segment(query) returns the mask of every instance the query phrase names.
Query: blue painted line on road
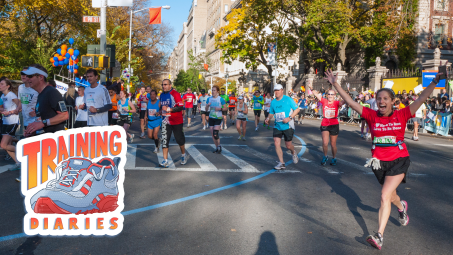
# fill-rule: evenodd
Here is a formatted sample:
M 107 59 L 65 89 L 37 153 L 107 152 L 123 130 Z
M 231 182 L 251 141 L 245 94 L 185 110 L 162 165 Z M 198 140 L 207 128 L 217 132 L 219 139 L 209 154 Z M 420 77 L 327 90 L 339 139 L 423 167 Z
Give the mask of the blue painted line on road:
M 121 213 L 125 216 L 147 211 L 179 203 L 194 199 L 215 193 L 251 182 L 264 177 L 276 171 L 277 170 L 273 169 L 266 172 L 251 178 L 232 184 L 222 187 L 208 191 L 186 197 L 166 202 L 150 206 L 140 208 L 123 212 Z M 0 238 L 0 242 L 11 240 L 28 236 L 24 233 L 19 233 L 21 234 L 17 234 L 1 237 Z M 298 155 L 299 158 L 305 153 L 306 149 L 306 144 L 299 136 L 293 135 L 302 143 L 302 147 Z M 287 165 L 293 163 L 293 159 L 285 163 Z

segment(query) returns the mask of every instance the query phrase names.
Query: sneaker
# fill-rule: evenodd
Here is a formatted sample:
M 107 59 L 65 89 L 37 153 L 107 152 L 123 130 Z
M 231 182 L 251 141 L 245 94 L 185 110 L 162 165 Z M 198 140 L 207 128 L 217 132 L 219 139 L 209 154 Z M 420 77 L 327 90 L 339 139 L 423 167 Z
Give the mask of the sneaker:
M 336 158 L 332 158 L 330 165 L 335 166 L 336 166 L 337 161 Z
M 236 123 L 233 121 L 232 124 L 233 125 Z
M 286 169 L 285 164 L 285 163 L 278 162 L 278 163 L 274 168 L 274 169 L 279 170 Z
M 185 165 L 186 164 L 188 159 L 189 159 L 190 156 L 187 154 L 186 155 L 181 157 L 181 165 Z
M 140 136 L 141 139 L 145 139 L 145 135 L 144 134 Z
M 84 214 L 101 213 L 113 211 L 118 207 L 118 188 L 117 184 L 119 177 L 119 172 L 117 167 L 120 161 L 119 157 L 112 159 L 108 158 L 104 158 L 95 163 L 83 158 L 72 158 L 61 162 L 55 170 L 56 175 L 56 179 L 49 181 L 46 187 L 34 195 L 31 200 L 31 206 L 35 213 L 52 214 Z
M 21 169 L 21 165 L 22 164 L 18 163 L 12 166 L 12 167 L 7 170 L 12 171 L 20 170 Z
M 129 142 L 132 143 L 135 135 L 133 134 L 132 133 L 130 139 L 129 137 Z
M 271 129 L 269 125 L 267 128 L 269 131 Z
M 21 182 L 21 179 L 20 178 L 16 178 L 16 182 Z
M 214 153 L 218 153 L 218 146 L 215 151 L 212 152 Z
M 267 126 L 265 125 L 267 124 L 263 123 L 263 127 Z
M 205 127 L 204 125 L 203 130 L 206 130 L 206 126 Z
M 228 128 L 226 124 L 224 128 L 226 130 Z
M 409 216 L 407 214 L 407 210 L 408 206 L 406 201 L 400 200 L 402 201 L 400 201 L 404 209 L 403 210 L 399 210 L 398 208 L 399 216 L 399 222 L 400 222 L 402 226 L 407 226 L 409 222 Z
M 383 239 L 382 235 L 378 232 L 373 236 L 374 235 L 369 235 L 366 240 L 369 244 L 378 249 L 381 250 L 383 243 Z
M 258 131 L 258 125 L 255 129 L 255 131 Z
M 413 137 L 414 142 L 415 141 L 419 141 L 419 138 L 417 137 Z
M 245 136 L 242 136 L 242 141 L 246 141 L 246 140 Z
M 301 121 L 298 121 L 299 126 L 301 123 Z
M 362 133 L 361 135 L 361 139 L 365 139 L 364 135 Z
M 222 150 L 222 146 L 219 146 L 217 152 L 217 154 L 221 154 Z
M 242 139 L 242 135 L 241 134 L 238 138 L 238 140 L 241 140 Z
M 169 166 L 168 160 L 163 160 L 161 164 L 158 165 L 161 167 L 168 168 Z
M 321 162 L 321 165 L 326 165 L 326 164 L 328 160 L 328 156 L 323 156 L 323 158 Z
M 153 152 L 153 153 L 157 154 L 159 152 L 159 148 L 157 146 Z
M 293 162 L 295 164 L 297 164 L 299 160 L 298 156 L 295 152 L 292 156 Z
M 371 140 L 371 133 L 368 133 L 366 137 L 366 140 L 369 141 Z

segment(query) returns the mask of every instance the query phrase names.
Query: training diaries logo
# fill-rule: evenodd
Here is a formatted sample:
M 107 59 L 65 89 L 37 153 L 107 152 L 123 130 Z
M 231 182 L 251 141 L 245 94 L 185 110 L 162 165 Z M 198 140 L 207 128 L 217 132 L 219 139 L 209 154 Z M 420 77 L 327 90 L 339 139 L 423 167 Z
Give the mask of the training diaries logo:
M 25 200 L 24 232 L 28 235 L 51 235 L 55 236 L 68 235 L 117 235 L 122 231 L 124 218 L 121 212 L 124 207 L 124 184 L 127 143 L 125 130 L 118 126 L 106 126 L 101 128 L 95 127 L 72 129 L 51 134 L 45 134 L 21 140 L 17 145 L 17 158 L 22 163 L 21 176 L 21 190 Z

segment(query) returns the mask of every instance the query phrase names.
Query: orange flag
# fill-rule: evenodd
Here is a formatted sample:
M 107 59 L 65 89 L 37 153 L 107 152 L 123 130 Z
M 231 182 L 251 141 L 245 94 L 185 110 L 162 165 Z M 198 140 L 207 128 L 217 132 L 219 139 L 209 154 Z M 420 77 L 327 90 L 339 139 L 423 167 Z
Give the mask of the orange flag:
M 150 19 L 149 24 L 161 24 L 161 7 L 157 8 L 149 8 L 149 13 Z
M 204 64 L 204 68 L 207 72 L 208 70 L 208 64 Z

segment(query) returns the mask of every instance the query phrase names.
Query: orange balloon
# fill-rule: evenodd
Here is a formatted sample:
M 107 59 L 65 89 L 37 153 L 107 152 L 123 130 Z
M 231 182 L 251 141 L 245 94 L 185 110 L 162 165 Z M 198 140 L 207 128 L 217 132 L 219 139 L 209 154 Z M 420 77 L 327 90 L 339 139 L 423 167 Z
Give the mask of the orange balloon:
M 54 57 L 59 57 L 60 55 L 56 53 L 55 55 L 54 53 Z
M 66 49 L 62 49 L 61 51 L 61 55 L 64 56 L 66 53 Z
M 64 43 L 61 47 L 62 50 L 66 50 L 67 49 L 67 45 L 65 44 Z M 62 55 L 64 55 L 63 53 Z
M 74 51 L 71 47 L 67 52 L 72 56 L 74 52 Z
M 62 56 L 58 56 L 59 61 L 63 61 L 64 59 L 64 57 Z
M 53 63 L 54 63 L 55 60 L 52 58 L 54 57 L 50 58 L 50 62 Z
M 54 63 L 51 64 L 53 65 L 51 66 L 56 67 Z
M 74 69 L 74 73 L 77 74 L 78 72 L 78 70 L 76 69 Z
M 69 61 L 70 66 L 71 65 L 73 65 L 73 60 L 71 58 Z
M 77 64 L 79 61 L 79 59 L 75 59 L 77 60 L 73 61 L 74 64 Z

